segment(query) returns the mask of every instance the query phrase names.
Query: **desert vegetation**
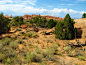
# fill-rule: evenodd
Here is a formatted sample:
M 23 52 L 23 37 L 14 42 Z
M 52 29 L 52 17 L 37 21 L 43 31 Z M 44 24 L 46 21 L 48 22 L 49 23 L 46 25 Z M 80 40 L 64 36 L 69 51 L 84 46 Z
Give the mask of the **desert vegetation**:
M 86 18 L 86 13 L 83 13 L 82 18 Z
M 69 14 L 66 15 L 63 21 L 55 20 L 52 19 L 48 20 L 47 21 L 46 17 L 41 17 L 39 16 L 33 17 L 30 19 L 25 19 L 22 17 L 17 16 L 10 19 L 3 16 L 3 13 L 1 13 L 0 16 L 0 65 L 85 65 L 86 61 L 86 49 L 85 51 L 86 45 L 86 41 L 82 44 L 82 40 L 78 38 L 75 36 L 78 34 L 77 29 L 74 25 L 76 22 L 71 18 Z

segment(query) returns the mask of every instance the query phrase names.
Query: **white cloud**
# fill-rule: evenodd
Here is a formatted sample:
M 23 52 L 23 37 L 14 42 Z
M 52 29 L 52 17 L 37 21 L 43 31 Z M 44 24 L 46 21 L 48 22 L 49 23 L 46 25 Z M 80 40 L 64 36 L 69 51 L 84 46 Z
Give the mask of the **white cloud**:
M 86 0 L 76 0 L 79 1 L 86 1 Z
M 85 3 L 86 1 L 86 0 L 77 0 L 73 3 L 80 3 L 78 2 L 83 3 L 81 2 Z
M 1 0 L 0 3 L 1 4 L 12 3 L 14 2 L 11 0 Z
M 15 15 L 19 14 L 18 15 L 21 15 L 21 14 L 28 14 L 28 13 L 32 13 L 33 14 L 39 13 L 40 14 L 40 13 L 43 14 L 45 11 L 47 14 L 49 14 L 49 15 L 53 15 L 53 16 L 60 16 L 60 15 L 63 15 L 62 13 L 67 14 L 68 12 L 70 14 L 73 16 L 73 15 L 79 15 L 79 14 L 82 15 L 83 13 L 86 13 L 84 11 L 76 11 L 71 9 L 67 9 L 67 8 L 65 8 L 63 9 L 62 7 L 60 10 L 59 8 L 55 8 L 51 10 L 45 9 L 44 8 L 35 8 L 31 6 L 19 5 L 19 4 L 13 5 L 13 4 L 8 4 L 8 5 L 0 5 L 0 11 L 5 12 L 7 14 L 10 9 L 10 11 L 15 12 L 13 14 L 16 13 Z M 64 16 L 66 16 L 64 15 Z
M 37 0 L 30 1 L 32 0 L 27 0 L 29 1 L 25 0 L 25 1 L 19 0 L 15 1 L 17 0 L 0 0 L 0 11 L 6 14 L 8 14 L 9 10 L 10 12 L 14 12 L 10 14 L 16 15 L 20 15 L 24 14 L 22 15 L 30 13 L 33 14 L 37 14 L 35 13 L 41 14 L 39 13 L 44 14 L 45 12 L 47 16 L 48 13 L 49 15 L 58 16 L 66 16 L 62 14 L 67 14 L 68 13 L 72 15 L 72 16 L 75 15 L 81 15 L 85 12 L 83 11 L 76 11 L 72 9 L 62 8 L 58 9 L 60 8 L 54 8 L 51 10 L 43 8 L 39 8 L 31 6 L 32 5 L 35 5 L 36 1 Z M 48 5 L 46 6 L 51 7 L 53 6 L 48 6 Z M 73 4 L 69 4 L 67 5 L 71 5 Z M 5 4 L 8 3 L 10 4 Z M 28 4 L 29 4 L 31 5 L 27 5 Z M 14 3 L 15 3 L 15 4 L 14 5 Z M 45 3 L 45 5 L 46 5 L 46 4 Z
M 66 4 L 69 5 L 74 5 L 72 4 Z
M 35 5 L 36 1 L 37 0 L 1 0 L 0 2 L 0 6 L 2 4 L 6 4 L 7 3 L 11 4 L 15 3 L 15 5 L 18 4 L 28 4 Z
M 77 11 L 75 11 L 71 9 L 69 9 L 69 13 L 75 14 L 76 13 L 80 13 Z
M 48 11 L 46 9 L 42 9 L 36 8 L 29 6 L 31 7 L 26 7 L 20 12 L 23 13 L 25 12 L 30 13 L 43 13 L 44 11 Z

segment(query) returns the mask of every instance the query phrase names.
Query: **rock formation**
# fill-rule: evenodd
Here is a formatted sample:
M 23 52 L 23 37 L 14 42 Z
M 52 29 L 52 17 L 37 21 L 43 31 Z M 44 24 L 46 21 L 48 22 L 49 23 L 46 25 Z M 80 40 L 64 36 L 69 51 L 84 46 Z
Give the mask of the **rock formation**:
M 5 17 L 8 18 L 10 17 L 6 14 Z
M 12 18 L 12 14 L 11 13 L 10 18 Z
M 28 15 L 26 14 L 22 17 L 25 19 L 31 19 L 31 15 Z
M 34 15 L 36 14 L 28 15 L 26 14 L 22 17 L 25 19 L 31 19 L 33 17 L 40 16 L 42 19 L 42 17 L 46 17 L 47 20 L 51 19 L 56 20 L 60 20 L 61 21 L 65 19 L 63 18 L 55 17 L 47 15 L 42 15 L 38 14 L 40 15 Z

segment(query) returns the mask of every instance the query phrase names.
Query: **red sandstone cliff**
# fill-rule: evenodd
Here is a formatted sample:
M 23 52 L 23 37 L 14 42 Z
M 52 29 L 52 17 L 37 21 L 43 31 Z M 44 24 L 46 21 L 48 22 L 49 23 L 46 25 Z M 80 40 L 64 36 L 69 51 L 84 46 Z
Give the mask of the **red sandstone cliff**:
M 8 18 L 10 17 L 6 14 L 5 17 Z
M 33 14 L 34 15 L 28 15 L 26 14 L 22 17 L 25 19 L 31 19 L 32 17 L 41 16 L 41 18 L 44 17 L 46 17 L 47 20 L 51 19 L 56 20 L 61 20 L 61 21 L 65 19 L 63 18 L 55 17 L 47 15 L 43 16 L 39 15 L 41 14 L 37 15 Z

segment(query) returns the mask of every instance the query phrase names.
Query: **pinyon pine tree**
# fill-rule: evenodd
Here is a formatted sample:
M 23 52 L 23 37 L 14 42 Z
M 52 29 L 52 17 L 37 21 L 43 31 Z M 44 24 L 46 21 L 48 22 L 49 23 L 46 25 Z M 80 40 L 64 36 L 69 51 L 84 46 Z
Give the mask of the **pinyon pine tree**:
M 82 18 L 86 18 L 86 13 L 83 13 Z
M 74 22 L 73 19 L 72 20 L 69 14 L 67 14 L 64 19 L 64 22 L 58 22 L 56 26 L 55 25 L 55 30 L 56 38 L 63 39 L 69 39 L 67 40 L 72 39 L 75 37 Z
M 10 28 L 9 23 L 10 23 L 10 19 L 7 18 L 3 16 L 3 13 L 1 13 L 0 16 L 0 34 L 2 34 L 8 32 L 9 32 Z

